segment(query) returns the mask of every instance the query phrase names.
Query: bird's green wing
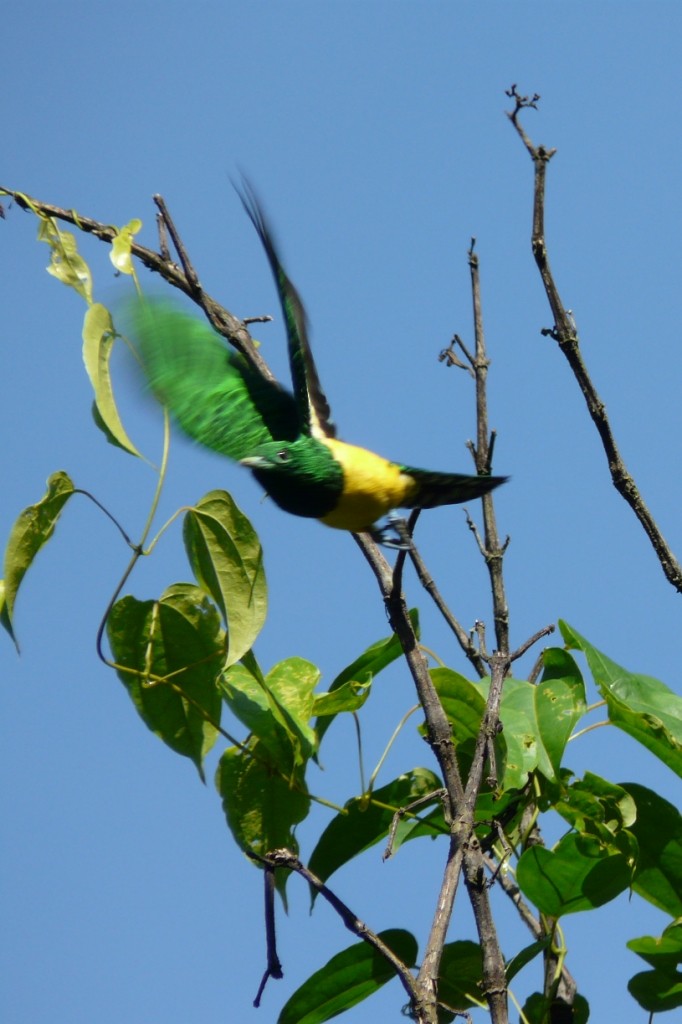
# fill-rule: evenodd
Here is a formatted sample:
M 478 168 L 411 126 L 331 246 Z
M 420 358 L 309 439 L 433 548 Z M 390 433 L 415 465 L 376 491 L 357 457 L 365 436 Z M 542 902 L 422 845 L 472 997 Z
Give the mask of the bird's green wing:
M 177 306 L 165 300 L 141 300 L 131 303 L 125 313 L 126 325 L 135 343 L 151 390 L 185 432 L 197 442 L 237 461 L 262 444 L 273 440 L 292 441 L 299 435 L 298 411 L 293 396 L 275 383 L 267 381 L 237 353 L 229 350 L 224 342 L 206 323 L 179 310 Z
M 259 236 L 267 255 L 277 287 L 286 326 L 290 367 L 302 434 L 315 437 L 336 437 L 336 429 L 331 420 L 330 407 L 321 386 L 308 338 L 306 312 L 297 291 L 284 270 L 261 207 L 250 184 L 244 179 L 242 189 L 236 188 L 245 209 Z
M 481 497 L 506 481 L 508 477 L 498 476 L 453 474 L 429 471 L 407 466 L 401 466 L 401 471 L 411 477 L 418 485 L 418 489 L 411 499 L 405 502 L 404 507 L 427 509 L 443 505 L 463 503 Z

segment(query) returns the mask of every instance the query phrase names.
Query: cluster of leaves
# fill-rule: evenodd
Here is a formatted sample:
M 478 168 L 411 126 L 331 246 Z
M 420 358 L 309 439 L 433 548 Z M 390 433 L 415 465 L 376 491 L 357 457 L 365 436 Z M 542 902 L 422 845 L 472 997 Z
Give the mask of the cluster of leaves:
M 116 592 L 104 619 L 114 668 L 143 723 L 173 751 L 191 760 L 203 779 L 205 758 L 221 735 L 230 743 L 220 756 L 215 779 L 229 829 L 239 847 L 258 861 L 283 848 L 297 856 L 296 828 L 322 798 L 310 790 L 309 768 L 317 761 L 326 732 L 338 714 L 358 714 L 371 693 L 377 675 L 403 653 L 395 635 L 380 639 L 346 666 L 324 693 L 315 693 L 321 674 L 316 665 L 290 656 L 265 673 L 252 650 L 266 616 L 267 598 L 261 546 L 253 527 L 225 491 L 212 491 L 184 513 L 183 540 L 194 581 L 170 584 L 158 598 L 143 600 Z M 545 650 L 541 681 L 506 680 L 500 711 L 502 729 L 495 741 L 496 780 L 481 790 L 476 807 L 476 835 L 495 870 L 500 886 L 534 904 L 543 928 L 507 962 L 507 982 L 551 944 L 561 966 L 565 952 L 560 922 L 568 914 L 595 909 L 629 889 L 666 912 L 672 922 L 660 937 L 635 938 L 628 944 L 648 965 L 630 981 L 630 990 L 641 1006 L 653 1013 L 682 1005 L 682 925 L 682 819 L 678 811 L 654 792 L 634 783 L 616 784 L 590 773 L 577 779 L 565 760 L 570 741 L 578 739 L 580 722 L 598 706 L 606 709 L 607 722 L 633 737 L 678 775 L 682 775 L 682 702 L 662 682 L 622 669 L 566 623 L 560 623 L 564 646 Z M 390 853 L 409 840 L 448 838 L 449 828 L 442 802 L 442 780 L 430 769 L 418 765 L 377 789 L 372 782 L 335 811 L 306 862 L 319 884 L 313 898 L 341 867 L 390 837 Z M 85 362 L 95 393 L 95 422 L 112 442 L 136 455 L 116 411 L 108 368 L 115 331 L 109 312 L 92 301 L 92 280 L 72 237 L 41 217 L 41 236 L 52 248 L 51 272 L 80 292 L 88 303 L 84 330 Z M 374 948 L 360 940 L 330 959 L 293 995 L 280 1014 L 280 1024 L 323 1022 L 367 997 L 395 975 L 393 966 Z M 15 603 L 22 580 L 77 489 L 65 472 L 51 476 L 46 495 L 19 515 L 7 543 L 0 603 L 0 620 L 13 639 Z M 485 711 L 489 680 L 471 680 L 446 667 L 433 668 L 430 674 L 450 723 L 462 773 L 465 777 Z M 480 1002 L 482 950 L 476 942 L 454 941 L 445 946 L 439 978 L 439 1001 L 444 1022 Z M 378 936 L 408 969 L 418 962 L 418 940 L 402 928 Z M 535 826 L 541 815 L 553 811 L 565 821 L 565 832 L 552 849 L 536 842 Z M 113 256 L 117 269 L 130 273 L 129 251 L 135 222 L 120 233 Z M 524 1005 L 521 1019 L 532 1024 L 546 1019 L 548 998 L 537 991 Z M 601 701 L 588 707 L 586 683 L 572 650 L 582 652 Z M 573 1020 L 587 1021 L 588 1004 L 578 996 Z M 275 882 L 286 901 L 287 871 L 278 871 Z M 133 561 L 152 550 L 143 548 L 151 516 L 142 541 L 133 546 Z

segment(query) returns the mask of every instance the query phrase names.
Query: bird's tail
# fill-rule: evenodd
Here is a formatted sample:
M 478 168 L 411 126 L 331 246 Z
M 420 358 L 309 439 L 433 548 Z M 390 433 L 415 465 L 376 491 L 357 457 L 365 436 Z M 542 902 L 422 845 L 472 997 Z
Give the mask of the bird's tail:
M 408 467 L 404 467 L 402 471 L 412 477 L 418 485 L 418 489 L 412 500 L 406 507 L 415 508 L 431 508 L 443 505 L 463 503 L 481 497 L 506 481 L 509 477 L 501 476 L 450 474 L 430 471 Z

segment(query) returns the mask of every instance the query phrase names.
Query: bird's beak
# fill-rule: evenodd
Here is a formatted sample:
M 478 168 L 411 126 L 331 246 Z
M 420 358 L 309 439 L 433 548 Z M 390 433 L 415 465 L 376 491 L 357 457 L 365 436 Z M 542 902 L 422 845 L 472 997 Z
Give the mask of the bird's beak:
M 240 465 L 250 468 L 264 468 L 268 466 L 268 462 L 263 456 L 250 456 L 238 461 Z

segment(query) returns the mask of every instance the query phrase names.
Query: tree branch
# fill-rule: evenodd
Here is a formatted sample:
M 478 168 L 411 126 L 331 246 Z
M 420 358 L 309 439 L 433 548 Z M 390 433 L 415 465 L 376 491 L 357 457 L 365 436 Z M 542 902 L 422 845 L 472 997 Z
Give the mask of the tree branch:
M 475 353 L 473 364 L 475 378 L 477 439 L 473 455 L 478 473 L 491 473 L 492 462 L 495 434 L 490 432 L 489 426 L 487 400 L 487 374 L 490 361 L 487 357 L 483 319 L 478 255 L 474 251 L 475 241 L 473 238 L 468 253 L 471 281 L 475 342 Z M 505 591 L 503 575 L 503 558 L 508 542 L 500 544 L 497 528 L 492 494 L 488 493 L 482 500 L 484 529 L 484 542 L 485 558 L 490 580 L 497 647 L 500 652 L 509 652 L 509 612 Z
M 394 969 L 404 987 L 412 1005 L 419 1012 L 422 1001 L 416 981 L 408 966 L 401 961 L 376 933 L 360 920 L 346 904 L 313 873 L 307 868 L 293 852 L 285 848 L 271 851 L 263 857 L 250 851 L 249 856 L 271 869 L 281 867 L 288 869 L 298 874 L 328 902 L 339 916 L 347 929 L 374 948 Z
M 546 169 L 556 150 L 533 145 L 520 123 L 519 116 L 522 109 L 535 106 L 540 97 L 536 94 L 532 99 L 520 96 L 513 85 L 507 94 L 515 100 L 515 110 L 506 113 L 532 159 L 534 167 L 534 185 L 532 249 L 554 320 L 554 327 L 543 329 L 542 334 L 553 338 L 566 358 L 583 395 L 590 415 L 598 432 L 607 461 L 613 485 L 633 511 L 647 535 L 666 578 L 677 591 L 682 593 L 682 569 L 660 531 L 656 522 L 640 494 L 633 478 L 628 471 L 616 443 L 604 404 L 594 385 L 581 355 L 578 332 L 572 313 L 564 307 L 550 267 L 544 228 Z
M 223 336 L 265 377 L 270 380 L 275 378 L 258 351 L 244 323 L 200 288 L 196 274 L 188 261 L 177 232 L 173 225 L 173 238 L 180 246 L 193 279 L 188 279 L 187 273 L 171 260 L 166 249 L 165 232 L 171 222 L 162 199 L 158 196 L 154 199 L 163 211 L 162 220 L 164 227 L 160 232 L 160 246 L 162 251 L 158 253 L 135 242 L 131 244 L 131 253 L 152 272 L 157 273 L 169 284 L 185 294 L 198 304 L 215 330 Z M 93 235 L 104 242 L 112 243 L 118 234 L 118 228 L 79 214 L 75 211 L 48 204 L 15 190 L 0 186 L 0 194 L 10 195 L 21 209 L 29 210 L 40 218 L 52 218 L 72 224 L 82 231 Z

